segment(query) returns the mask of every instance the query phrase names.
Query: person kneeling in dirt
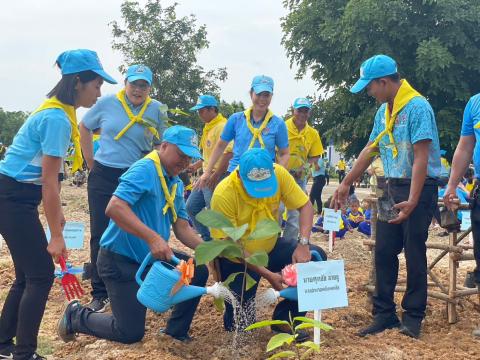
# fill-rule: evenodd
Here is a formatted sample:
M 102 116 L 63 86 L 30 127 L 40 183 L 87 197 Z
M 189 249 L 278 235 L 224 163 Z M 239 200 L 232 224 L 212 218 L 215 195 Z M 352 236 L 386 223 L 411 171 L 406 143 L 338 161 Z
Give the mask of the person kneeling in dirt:
M 248 223 L 249 227 L 241 239 L 247 253 L 263 250 L 269 254 L 269 262 L 267 268 L 248 265 L 247 272 L 257 283 L 244 293 L 242 313 L 246 315 L 245 323 L 235 324 L 234 314 L 232 306 L 226 302 L 224 317 L 224 326 L 227 331 L 234 331 L 237 327 L 244 328 L 255 321 L 255 312 L 247 310 L 250 300 L 255 297 L 260 278 L 265 277 L 276 291 L 284 288 L 280 272 L 282 268 L 291 263 L 302 263 L 310 261 L 311 257 L 310 250 L 316 250 L 326 261 L 326 254 L 320 247 L 310 244 L 309 239 L 313 221 L 313 207 L 308 197 L 285 168 L 272 162 L 271 157 L 266 149 L 256 148 L 246 151 L 240 158 L 239 167 L 221 182 L 215 189 L 211 203 L 211 209 L 219 212 L 226 216 L 235 225 Z M 287 240 L 281 237 L 274 236 L 258 240 L 246 240 L 259 221 L 266 219 L 278 220 L 278 210 L 281 201 L 289 209 L 299 209 L 300 233 L 298 241 L 293 239 Z M 285 299 L 277 304 L 273 315 L 274 319 L 284 320 L 305 314 L 298 312 L 298 302 Z M 224 258 L 219 258 L 219 269 L 221 280 L 225 281 L 230 274 L 244 271 L 244 263 L 234 262 Z M 239 274 L 230 285 L 230 289 L 237 294 L 242 294 L 243 274 Z M 211 229 L 213 238 L 217 239 L 226 238 L 222 230 Z M 303 338 L 298 340 L 305 340 L 308 334 L 304 333 Z
M 139 287 L 135 280 L 135 275 L 141 263 L 150 251 L 156 259 L 168 261 L 174 255 L 181 259 L 187 260 L 189 256 L 172 250 L 168 244 L 171 226 L 177 239 L 193 250 L 202 241 L 189 225 L 183 194 L 183 184 L 177 175 L 190 164 L 192 158 L 201 158 L 198 148 L 197 136 L 194 131 L 182 126 L 174 126 L 165 131 L 161 145 L 144 158 L 133 164 L 126 173 L 121 176 L 119 184 L 107 206 L 106 213 L 111 220 L 100 242 L 101 246 L 97 263 L 100 275 L 105 283 L 111 303 L 112 314 L 98 313 L 81 305 L 76 299 L 67 305 L 58 325 L 58 334 L 64 342 L 73 341 L 76 333 L 82 333 L 127 344 L 139 341 L 144 337 L 146 308 L 138 302 L 136 295 Z M 176 305 L 166 327 L 162 332 L 178 340 L 184 341 L 190 339 L 188 332 L 200 298 L 196 298 Z M 205 286 L 208 276 L 207 266 L 196 266 L 192 285 Z

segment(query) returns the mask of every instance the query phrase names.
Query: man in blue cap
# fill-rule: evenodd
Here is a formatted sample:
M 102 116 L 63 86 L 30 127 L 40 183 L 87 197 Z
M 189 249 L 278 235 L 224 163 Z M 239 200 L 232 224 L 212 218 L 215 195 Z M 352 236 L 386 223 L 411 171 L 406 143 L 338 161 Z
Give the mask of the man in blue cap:
M 106 213 L 111 219 L 109 224 L 100 241 L 100 249 L 97 262 L 100 275 L 106 286 L 111 303 L 112 314 L 95 312 L 75 301 L 68 304 L 58 324 L 58 334 L 65 342 L 74 340 L 76 332 L 123 343 L 133 343 L 141 340 L 144 336 L 146 308 L 138 302 L 136 296 L 139 286 L 135 280 L 135 275 L 140 265 L 150 251 L 155 259 L 169 261 L 174 253 L 180 259 L 187 260 L 189 256 L 171 249 L 168 243 L 171 228 L 177 239 L 193 250 L 202 241 L 189 225 L 183 197 L 183 184 L 177 175 L 189 166 L 192 159 L 201 158 L 198 146 L 198 139 L 194 130 L 181 126 L 173 126 L 165 131 L 161 145 L 144 158 L 136 162 L 121 176 L 119 184 L 107 206 Z M 181 341 L 190 339 L 188 332 L 200 298 L 196 298 L 176 305 L 163 332 Z M 196 266 L 195 275 L 192 281 L 193 285 L 204 286 L 208 277 L 208 269 L 204 266 Z
M 290 153 L 290 157 L 287 166 L 287 168 L 301 188 L 306 192 L 307 172 L 310 168 L 310 164 L 314 165 L 316 169 L 319 169 L 318 160 L 324 151 L 322 143 L 318 131 L 309 125 L 308 121 L 310 117 L 312 105 L 309 99 L 301 97 L 294 100 L 293 107 L 293 116 L 285 121 L 288 133 L 288 138 Z M 297 239 L 299 226 L 298 221 L 298 210 L 288 211 L 286 224 L 283 235 L 286 239 Z M 326 181 L 324 176 L 316 181 L 323 179 L 323 183 Z M 283 205 L 280 212 L 283 213 Z M 319 187 L 317 183 L 317 193 Z M 320 209 L 316 209 L 321 212 L 321 204 Z
M 191 172 L 196 172 L 201 166 L 205 172 L 207 167 L 212 153 L 218 141 L 226 123 L 226 118 L 219 112 L 217 99 L 211 95 L 201 95 L 198 99 L 197 104 L 189 110 L 196 111 L 204 124 L 202 135 L 199 146 L 202 152 L 203 160 L 199 160 L 187 168 Z M 196 216 L 203 208 L 210 208 L 210 203 L 213 191 L 218 182 L 224 177 L 230 160 L 232 157 L 232 147 L 230 144 L 224 152 L 223 156 L 218 160 L 213 169 L 213 171 L 205 187 L 201 188 L 195 188 L 188 198 L 186 205 L 188 214 L 198 232 L 204 241 L 209 241 L 211 238 L 208 228 L 196 220 Z
M 473 159 L 476 178 L 480 172 L 480 94 L 476 94 L 470 98 L 464 110 L 463 119 L 460 138 L 452 160 L 452 164 L 449 181 L 444 196 L 444 202 L 447 207 L 452 210 L 458 208 L 460 201 L 457 195 L 457 186 L 469 169 L 470 164 Z M 472 206 L 471 215 L 471 225 L 474 241 L 474 256 L 476 263 L 476 267 L 473 273 L 474 279 L 480 293 L 480 208 L 479 185 L 478 180 L 474 180 L 474 184 L 471 193 L 470 202 Z M 472 335 L 480 339 L 480 326 L 473 331 Z
M 391 57 L 384 55 L 376 55 L 365 61 L 360 67 L 360 78 L 351 89 L 351 93 L 357 93 L 366 88 L 368 94 L 382 104 L 376 114 L 369 141 L 358 157 L 353 167 L 339 186 L 334 195 L 335 208 L 340 208 L 346 201 L 350 185 L 363 174 L 374 158 L 374 153 L 379 151 L 388 185 L 379 201 L 379 218 L 377 225 L 375 252 L 376 292 L 373 296 L 373 307 L 374 321 L 372 325 L 360 331 L 360 336 L 378 333 L 390 328 L 401 327 L 400 332 L 405 335 L 416 338 L 420 337 L 421 323 L 425 315 L 427 292 L 426 242 L 428 235 L 428 229 L 436 205 L 438 193 L 437 186 L 440 173 L 440 152 L 437 128 L 433 111 L 427 100 L 399 76 L 396 63 Z M 402 301 L 403 314 L 401 325 L 396 314 L 394 294 L 398 273 L 398 256 L 404 248 L 407 268 L 407 288 Z
M 228 218 L 234 225 L 249 224 L 248 228 L 240 240 L 248 254 L 263 250 L 268 254 L 269 258 L 268 268 L 248 265 L 247 273 L 258 282 L 244 294 L 243 306 L 248 308 L 249 300 L 255 296 L 260 278 L 264 277 L 277 291 L 283 289 L 282 278 L 279 272 L 288 264 L 308 262 L 311 256 L 309 251 L 315 249 L 325 261 L 326 256 L 323 250 L 317 246 L 311 245 L 309 241 L 313 218 L 313 207 L 304 191 L 298 186 L 293 178 L 284 167 L 274 164 L 268 151 L 260 148 L 254 148 L 245 152 L 240 158 L 238 168 L 227 177 L 219 183 L 213 194 L 211 205 L 212 210 L 218 211 Z M 262 239 L 254 240 L 248 240 L 249 236 L 259 222 L 264 219 L 278 220 L 280 202 L 284 203 L 287 209 L 297 209 L 300 213 L 300 239 L 285 239 L 276 235 Z M 273 319 L 287 320 L 299 315 L 297 301 L 283 300 L 275 307 Z M 220 275 L 223 282 L 231 274 L 244 271 L 244 264 L 230 259 L 219 258 Z M 226 304 L 226 309 L 224 315 L 224 326 L 226 330 L 231 331 L 235 330 L 235 321 L 231 304 Z M 236 294 L 242 294 L 243 275 L 238 275 L 229 286 Z M 246 326 L 255 320 L 255 314 L 250 311 L 246 311 L 248 318 L 240 326 Z M 216 239 L 226 238 L 226 234 L 217 229 L 212 229 L 212 237 Z

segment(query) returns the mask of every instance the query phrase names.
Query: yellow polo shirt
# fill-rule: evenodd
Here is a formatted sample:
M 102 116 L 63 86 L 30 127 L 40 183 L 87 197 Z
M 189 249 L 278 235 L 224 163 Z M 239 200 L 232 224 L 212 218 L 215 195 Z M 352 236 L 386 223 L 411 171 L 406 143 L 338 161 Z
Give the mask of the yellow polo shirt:
M 299 131 L 293 121 L 293 116 L 289 119 L 285 121 L 288 134 L 289 147 L 290 151 L 290 156 L 287 168 L 290 170 L 300 168 L 307 163 L 308 159 L 309 158 L 323 155 L 324 150 L 318 131 L 311 127 L 310 125 L 306 124 L 305 128 Z
M 345 161 L 341 160 L 337 163 L 338 170 L 346 170 L 346 165 Z
M 202 154 L 204 159 L 202 166 L 204 171 L 207 169 L 209 160 L 214 149 L 216 145 L 226 123 L 226 119 L 219 113 L 216 118 L 212 119 L 214 122 L 218 117 L 222 117 L 223 119 L 206 133 L 205 132 L 206 126 L 204 126 L 204 132 L 206 137 L 204 145 L 202 148 Z M 232 152 L 233 145 L 233 141 L 228 144 L 228 145 L 224 152 L 225 153 Z
M 275 164 L 274 169 L 278 184 L 278 190 L 274 196 L 262 199 L 256 199 L 249 196 L 244 189 L 238 174 L 238 170 L 236 170 L 218 184 L 214 191 L 211 203 L 211 209 L 219 212 L 226 216 L 235 226 L 239 226 L 248 223 L 249 227 L 244 235 L 241 239 L 247 251 L 251 253 L 256 251 L 263 250 L 268 253 L 275 247 L 277 236 L 268 237 L 263 239 L 251 240 L 246 239 L 259 221 L 263 219 L 268 218 L 277 221 L 278 217 L 280 202 L 283 202 L 288 209 L 297 209 L 305 205 L 310 200 L 284 167 Z M 212 237 L 218 239 L 225 238 L 226 234 L 222 231 L 218 229 L 211 229 L 211 233 Z

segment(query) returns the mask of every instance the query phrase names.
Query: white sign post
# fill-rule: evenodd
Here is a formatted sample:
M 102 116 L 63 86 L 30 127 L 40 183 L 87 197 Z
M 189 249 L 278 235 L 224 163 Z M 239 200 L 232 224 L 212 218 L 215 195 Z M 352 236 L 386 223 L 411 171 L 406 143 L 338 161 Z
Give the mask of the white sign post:
M 63 230 L 63 234 L 65 241 L 67 249 L 83 249 L 83 245 L 85 228 L 85 224 L 81 222 L 66 222 L 65 226 Z M 47 226 L 46 235 L 47 239 L 49 242 L 51 236 L 49 228 Z
M 324 211 L 323 229 L 329 231 L 329 252 L 333 252 L 333 232 L 336 231 L 340 231 L 341 211 L 335 211 L 334 209 L 330 209 L 326 208 Z
M 469 211 L 461 211 L 462 217 L 461 224 L 461 228 L 460 230 L 464 231 L 468 230 L 471 226 L 471 212 Z
M 348 299 L 347 294 L 343 260 L 331 260 L 318 262 L 296 263 L 297 275 L 297 286 L 299 311 L 314 311 L 314 320 L 321 321 L 321 310 L 348 306 Z M 314 342 L 320 345 L 320 329 L 314 328 Z

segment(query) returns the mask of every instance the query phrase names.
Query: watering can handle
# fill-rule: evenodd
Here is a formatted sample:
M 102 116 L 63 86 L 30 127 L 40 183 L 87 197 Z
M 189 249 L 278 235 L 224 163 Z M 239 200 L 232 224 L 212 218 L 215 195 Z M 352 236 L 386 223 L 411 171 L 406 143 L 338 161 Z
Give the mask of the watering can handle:
M 143 282 L 141 278 L 141 276 L 143 273 L 146 267 L 150 262 L 153 257 L 151 253 L 152 252 L 149 252 L 143 261 L 137 272 L 135 277 L 137 284 L 141 286 Z M 178 259 L 174 254 L 169 261 L 175 265 L 177 265 L 180 263 L 180 259 Z
M 311 255 L 313 261 L 322 261 L 324 260 L 319 252 L 315 250 L 312 250 L 310 251 Z

